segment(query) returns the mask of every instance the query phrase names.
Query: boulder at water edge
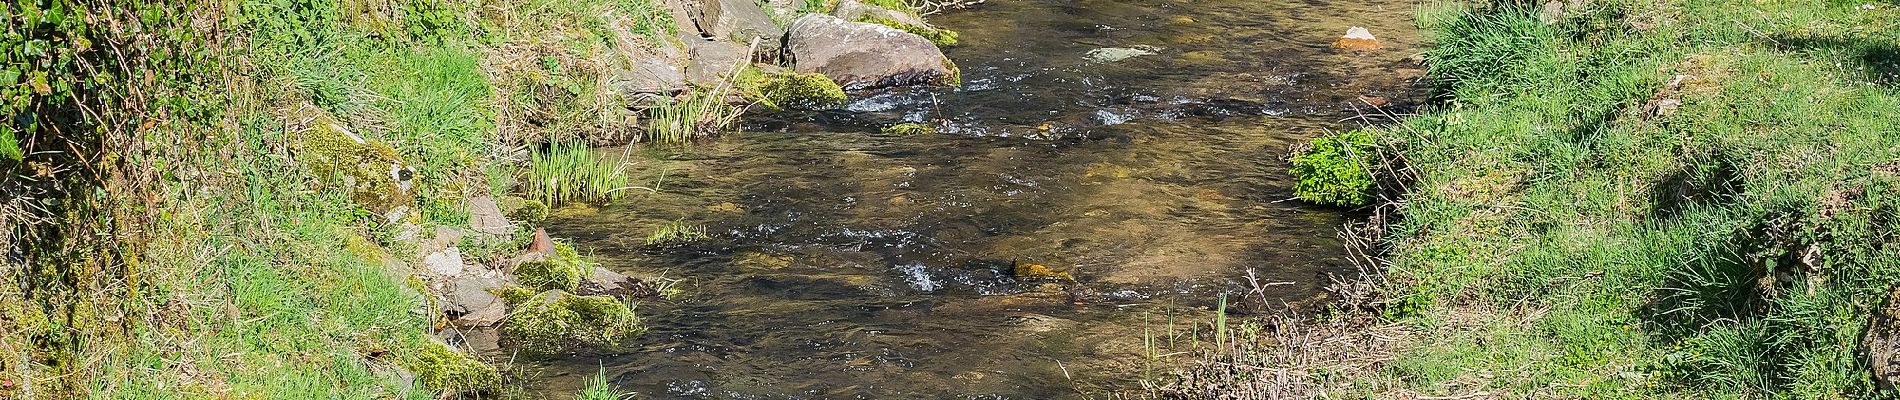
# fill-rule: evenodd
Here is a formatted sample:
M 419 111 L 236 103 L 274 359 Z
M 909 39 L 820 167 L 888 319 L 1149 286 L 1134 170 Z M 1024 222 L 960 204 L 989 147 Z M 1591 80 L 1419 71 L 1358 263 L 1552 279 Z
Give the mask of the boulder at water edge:
M 753 0 L 705 0 L 699 14 L 698 27 L 704 36 L 716 40 L 726 40 L 745 45 L 756 39 L 760 42 L 761 50 L 776 50 L 779 45 L 778 40 L 785 32 L 775 24 L 763 8 Z
M 795 71 L 803 73 L 815 72 L 824 74 L 848 90 L 920 84 L 955 84 L 959 78 L 957 69 L 932 42 L 920 36 L 877 24 L 852 22 L 832 16 L 812 14 L 799 18 L 792 23 L 787 37 L 786 50 Z

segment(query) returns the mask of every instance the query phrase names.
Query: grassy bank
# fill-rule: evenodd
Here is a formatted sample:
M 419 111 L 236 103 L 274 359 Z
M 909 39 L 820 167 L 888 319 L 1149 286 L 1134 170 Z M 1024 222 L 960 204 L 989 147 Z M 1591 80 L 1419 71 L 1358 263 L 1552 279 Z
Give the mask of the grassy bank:
M 429 339 L 436 314 L 409 272 L 416 258 L 412 228 L 468 227 L 465 199 L 509 193 L 535 142 L 566 141 L 623 129 L 603 79 L 615 40 L 665 39 L 664 12 L 644 1 L 527 2 L 510 4 L 438 1 L 272 0 L 236 3 L 175 1 L 135 5 L 71 0 L 39 0 L 6 5 L 4 128 L 0 133 L 0 188 L 8 195 L 0 216 L 5 254 L 0 273 L 0 398 L 435 398 L 438 391 L 495 387 L 494 371 Z M 352 177 L 358 162 L 413 169 L 413 177 L 396 178 L 408 189 L 375 205 Z M 494 243 L 462 243 L 478 261 L 518 251 L 522 241 L 505 237 Z M 327 148 L 322 134 L 339 132 L 365 145 Z
M 1426 53 L 1437 104 L 1392 126 L 1371 129 L 1383 157 L 1363 160 L 1385 183 L 1395 221 L 1377 226 L 1385 252 L 1385 320 L 1412 333 L 1372 372 L 1335 382 L 1328 391 L 1480 398 L 1864 398 L 1878 395 L 1861 342 L 1863 333 L 1900 275 L 1900 112 L 1900 6 L 1890 2 L 1788 1 L 1615 0 L 1574 2 L 1559 12 L 1538 4 L 1456 4 L 1426 7 L 1419 19 L 1435 41 Z

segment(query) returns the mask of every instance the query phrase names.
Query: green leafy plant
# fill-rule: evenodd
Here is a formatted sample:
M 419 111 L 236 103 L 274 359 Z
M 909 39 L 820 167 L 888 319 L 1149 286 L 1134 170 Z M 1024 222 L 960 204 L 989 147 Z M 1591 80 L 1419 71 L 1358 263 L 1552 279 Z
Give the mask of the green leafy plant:
M 1373 136 L 1366 130 L 1356 130 L 1347 133 L 1323 136 L 1313 140 L 1308 148 L 1298 151 L 1292 161 L 1292 175 L 1298 179 L 1295 188 L 1295 196 L 1309 202 L 1347 207 L 1356 207 L 1368 205 L 1372 199 L 1375 182 L 1369 170 L 1375 145 Z

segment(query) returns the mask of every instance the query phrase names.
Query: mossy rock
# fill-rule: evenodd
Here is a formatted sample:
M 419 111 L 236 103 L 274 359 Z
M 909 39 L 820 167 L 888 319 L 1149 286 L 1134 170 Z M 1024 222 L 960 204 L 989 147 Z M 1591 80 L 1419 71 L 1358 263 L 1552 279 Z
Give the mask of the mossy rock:
M 626 338 L 646 331 L 630 305 L 610 296 L 577 296 L 561 290 L 547 290 L 516 306 L 509 319 L 501 326 L 501 332 L 524 350 L 546 353 L 560 352 L 575 342 L 597 346 L 611 346 Z
M 516 265 L 513 272 L 518 282 L 527 287 L 539 290 L 561 290 L 571 292 L 575 291 L 588 268 L 586 263 L 571 245 L 564 243 L 554 243 L 554 257 L 538 257 L 524 260 Z
M 551 210 L 549 204 L 536 200 L 513 196 L 503 196 L 497 199 L 498 208 L 502 210 L 504 216 L 514 221 L 529 225 L 536 225 L 545 220 L 550 214 Z
M 889 126 L 882 129 L 883 133 L 887 134 L 908 136 L 933 134 L 937 132 L 935 128 L 931 126 L 919 123 L 902 123 Z
M 828 108 L 845 102 L 848 98 L 842 87 L 825 75 L 818 73 L 777 72 L 759 75 L 755 84 L 758 98 L 769 106 L 780 108 L 817 109 Z
M 1014 263 L 1012 274 L 1019 279 L 1045 279 L 1066 280 L 1073 281 L 1074 277 L 1070 272 L 1064 271 L 1058 271 L 1045 265 L 1019 261 Z
M 415 375 L 422 384 L 431 389 L 445 393 L 462 393 L 493 392 L 499 390 L 501 385 L 500 374 L 496 368 L 435 340 L 425 339 L 422 343 L 400 358 L 398 364 Z
M 923 37 L 939 47 L 952 47 L 958 45 L 958 33 L 952 30 L 907 23 L 891 19 L 874 17 L 863 17 L 853 22 L 864 22 L 882 25 Z
M 351 132 L 333 117 L 315 106 L 306 104 L 286 116 L 294 121 L 302 121 L 303 127 L 298 134 L 301 145 L 297 150 L 297 158 L 318 178 L 329 184 L 339 186 L 349 191 L 353 200 L 367 210 L 393 221 L 399 219 L 414 202 L 413 193 L 415 169 L 404 161 L 392 147 L 379 141 L 369 140 Z
M 1374 180 L 1369 170 L 1374 161 L 1373 155 L 1376 148 L 1373 136 L 1365 130 L 1357 130 L 1341 134 L 1329 135 L 1314 139 L 1308 148 L 1296 151 L 1291 163 L 1291 172 L 1297 180 L 1294 190 L 1295 197 L 1314 203 L 1347 207 L 1358 207 L 1371 204 L 1374 193 Z

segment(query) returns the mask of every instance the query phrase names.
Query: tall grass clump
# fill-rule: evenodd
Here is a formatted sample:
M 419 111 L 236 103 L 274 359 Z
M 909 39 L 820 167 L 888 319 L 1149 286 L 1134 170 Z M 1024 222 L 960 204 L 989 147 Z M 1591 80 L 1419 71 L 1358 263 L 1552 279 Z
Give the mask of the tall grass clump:
M 695 90 L 684 98 L 667 100 L 664 104 L 648 109 L 647 113 L 646 128 L 642 141 L 662 143 L 681 143 L 701 138 L 714 136 L 719 134 L 736 123 L 744 110 L 725 103 L 725 98 L 728 90 Z
M 597 371 L 595 375 L 586 380 L 582 389 L 575 396 L 575 400 L 620 400 L 632 396 L 632 393 L 619 391 L 610 384 L 607 378 L 603 367 Z
M 533 153 L 528 168 L 521 181 L 525 191 L 538 199 L 551 205 L 573 201 L 590 202 L 606 202 L 614 200 L 623 195 L 623 191 L 631 188 L 625 164 L 613 156 L 599 154 L 585 144 L 575 143 L 558 143 L 549 146 L 547 150 Z

